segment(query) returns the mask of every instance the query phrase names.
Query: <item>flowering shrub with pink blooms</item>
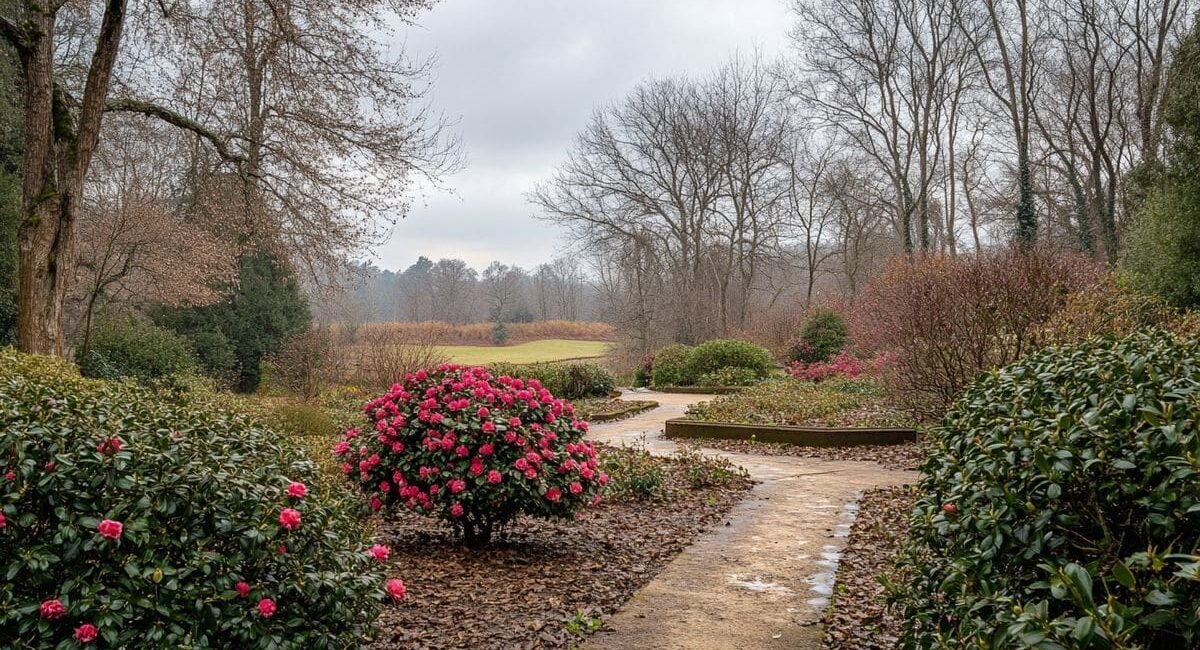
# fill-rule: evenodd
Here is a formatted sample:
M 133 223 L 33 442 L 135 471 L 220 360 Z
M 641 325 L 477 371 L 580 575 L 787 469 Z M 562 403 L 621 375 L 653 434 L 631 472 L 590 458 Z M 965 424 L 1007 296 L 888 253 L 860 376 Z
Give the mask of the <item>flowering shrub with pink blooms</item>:
M 0 575 L 0 646 L 28 648 L 112 647 L 117 648 L 344 648 L 362 645 L 382 602 L 404 597 L 404 586 L 387 570 L 388 549 L 371 541 L 360 524 L 357 495 L 321 487 L 323 478 L 313 463 L 279 442 L 276 434 L 243 415 L 223 410 L 204 395 L 165 397 L 142 385 L 81 379 L 66 363 L 0 349 Z
M 787 371 L 790 376 L 799 379 L 815 382 L 819 382 L 827 379 L 838 378 L 854 379 L 864 374 L 876 374 L 886 366 L 887 362 L 886 355 L 880 355 L 871 361 L 866 363 L 842 350 L 831 361 L 822 361 L 807 363 L 798 360 L 787 365 Z
M 536 380 L 494 375 L 488 369 L 446 365 L 405 375 L 403 382 L 363 407 L 369 425 L 350 429 L 334 449 L 344 473 L 368 495 L 372 509 L 405 508 L 442 518 L 453 526 L 470 546 L 488 542 L 495 530 L 521 514 L 543 517 L 569 517 L 598 498 L 608 476 L 599 470 L 594 445 L 583 440 L 588 424 L 575 418 L 572 404 L 556 398 Z

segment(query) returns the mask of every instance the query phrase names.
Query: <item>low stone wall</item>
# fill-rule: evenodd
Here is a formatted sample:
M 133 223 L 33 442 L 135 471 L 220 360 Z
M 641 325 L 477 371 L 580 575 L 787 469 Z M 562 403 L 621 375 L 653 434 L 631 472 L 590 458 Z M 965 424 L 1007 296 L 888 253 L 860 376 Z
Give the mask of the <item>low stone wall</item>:
M 769 442 L 818 447 L 844 447 L 866 445 L 891 445 L 917 441 L 917 430 L 908 428 L 810 427 L 779 425 L 719 423 L 677 418 L 665 422 L 665 434 L 670 437 L 704 439 L 708 438 L 748 440 L 752 438 L 760 442 Z

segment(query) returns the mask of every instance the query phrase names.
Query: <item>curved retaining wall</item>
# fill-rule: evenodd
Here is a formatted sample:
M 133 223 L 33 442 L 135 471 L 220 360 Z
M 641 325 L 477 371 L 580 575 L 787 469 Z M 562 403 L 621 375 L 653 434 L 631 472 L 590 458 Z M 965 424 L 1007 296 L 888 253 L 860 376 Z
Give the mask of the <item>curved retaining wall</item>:
M 752 438 L 761 442 L 770 442 L 819 447 L 842 447 L 866 445 L 889 445 L 917 441 L 917 430 L 909 428 L 809 427 L 778 425 L 753 425 L 709 422 L 676 418 L 665 421 L 665 435 L 673 437 L 704 439 L 708 438 L 748 440 Z

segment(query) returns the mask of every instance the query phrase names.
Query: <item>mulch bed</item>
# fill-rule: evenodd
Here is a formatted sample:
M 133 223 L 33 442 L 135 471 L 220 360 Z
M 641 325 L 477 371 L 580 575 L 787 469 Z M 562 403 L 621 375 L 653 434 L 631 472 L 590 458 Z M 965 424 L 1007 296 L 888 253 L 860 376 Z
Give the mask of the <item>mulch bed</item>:
M 785 443 L 754 442 L 746 440 L 738 440 L 707 438 L 700 440 L 689 438 L 671 438 L 678 442 L 712 448 L 733 453 L 755 454 L 767 456 L 791 456 L 817 458 L 823 460 L 850 461 L 869 461 L 877 463 L 889 469 L 916 470 L 926 457 L 920 443 L 910 443 L 895 445 L 866 445 L 846 447 L 817 447 L 793 445 Z
M 740 476 L 721 486 L 693 489 L 688 485 L 683 466 L 668 460 L 669 497 L 650 501 L 603 502 L 571 522 L 522 519 L 504 538 L 482 551 L 469 551 L 454 541 L 448 527 L 431 519 L 408 513 L 399 514 L 379 523 L 379 533 L 391 547 L 395 571 L 408 585 L 408 598 L 402 603 L 386 607 L 377 622 L 379 633 L 374 648 L 567 648 L 579 643 L 583 634 L 566 626 L 578 618 L 597 622 L 613 614 L 635 591 L 658 574 L 668 562 L 706 530 L 718 524 L 737 501 L 744 497 L 753 482 Z
M 885 608 L 884 588 L 876 578 L 891 571 L 890 564 L 908 530 L 908 516 L 917 497 L 914 485 L 871 490 L 865 493 L 859 503 L 860 507 L 838 567 L 833 600 L 826 613 L 822 648 L 833 650 L 892 650 L 897 647 L 897 638 L 901 628 L 901 620 Z

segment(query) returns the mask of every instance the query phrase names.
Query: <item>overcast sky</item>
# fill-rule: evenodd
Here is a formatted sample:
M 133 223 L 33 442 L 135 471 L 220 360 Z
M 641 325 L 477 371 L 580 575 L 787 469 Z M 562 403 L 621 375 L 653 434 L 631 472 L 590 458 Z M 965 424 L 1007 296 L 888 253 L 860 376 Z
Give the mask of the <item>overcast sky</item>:
M 704 73 L 722 64 L 733 52 L 757 49 L 771 59 L 787 47 L 786 33 L 792 22 L 787 0 L 443 0 L 419 19 L 419 25 L 396 34 L 414 54 L 437 56 L 432 101 L 435 107 L 457 121 L 467 160 L 467 168 L 446 180 L 455 193 L 418 197 L 409 215 L 397 224 L 389 241 L 377 250 L 376 265 L 399 271 L 419 257 L 460 257 L 480 270 L 494 259 L 528 268 L 556 257 L 564 246 L 560 231 L 533 218 L 534 210 L 523 196 L 537 182 L 549 177 L 596 106 L 618 100 L 645 78 Z

